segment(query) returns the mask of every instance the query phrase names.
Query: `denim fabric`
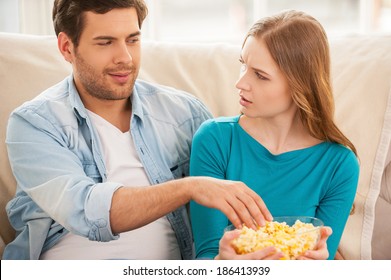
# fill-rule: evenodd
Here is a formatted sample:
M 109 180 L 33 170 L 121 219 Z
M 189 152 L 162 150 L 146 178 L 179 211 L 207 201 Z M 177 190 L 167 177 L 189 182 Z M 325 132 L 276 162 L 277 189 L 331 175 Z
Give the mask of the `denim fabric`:
M 64 235 L 69 231 L 95 241 L 106 242 L 120 238 L 111 232 L 109 217 L 109 211 L 113 194 L 122 184 L 107 181 L 105 166 L 98 137 L 78 94 L 71 75 L 64 80 L 18 108 L 11 114 L 8 125 L 6 141 L 11 166 L 17 182 L 16 196 L 8 203 L 6 208 L 9 219 L 17 234 L 16 239 L 6 246 L 2 259 L 38 259 L 41 253 L 52 247 Z M 178 90 L 137 80 L 131 97 L 132 107 L 131 131 L 137 151 L 152 185 L 188 176 L 190 149 L 193 135 L 203 121 L 211 118 L 211 114 L 203 104 L 194 97 Z M 194 257 L 193 241 L 186 207 L 182 206 L 167 216 L 176 234 L 183 259 L 190 259 Z

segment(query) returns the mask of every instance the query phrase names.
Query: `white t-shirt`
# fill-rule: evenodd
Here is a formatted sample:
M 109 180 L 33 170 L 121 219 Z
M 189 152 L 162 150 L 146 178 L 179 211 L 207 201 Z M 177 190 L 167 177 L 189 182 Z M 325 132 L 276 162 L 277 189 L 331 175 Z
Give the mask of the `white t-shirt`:
M 60 242 L 41 255 L 40 259 L 157 259 L 180 259 L 181 257 L 179 248 L 174 231 L 166 217 L 163 217 L 147 225 L 132 231 L 121 233 L 119 239 L 108 242 L 101 242 L 91 241 L 84 237 L 69 233 L 59 241 Z M 126 186 L 149 186 L 150 184 L 142 164 L 136 152 L 132 137 L 129 131 L 124 133 L 107 121 L 95 113 L 88 111 L 90 118 L 97 130 L 102 146 L 107 172 L 108 181 L 118 182 Z

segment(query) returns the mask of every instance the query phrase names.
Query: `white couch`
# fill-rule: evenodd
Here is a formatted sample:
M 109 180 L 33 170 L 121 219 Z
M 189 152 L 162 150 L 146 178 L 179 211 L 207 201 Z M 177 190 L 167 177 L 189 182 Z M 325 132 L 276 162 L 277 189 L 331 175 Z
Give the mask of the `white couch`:
M 361 165 L 361 170 L 354 212 L 349 218 L 340 246 L 340 252 L 345 259 L 391 259 L 391 225 L 388 220 L 391 213 L 391 153 L 390 149 L 391 129 L 391 102 L 390 98 L 391 78 L 391 36 L 380 36 L 374 37 L 354 36 L 330 40 L 332 59 L 332 69 L 336 106 L 336 120 L 341 129 L 357 147 Z M 239 73 L 239 59 L 240 46 L 223 44 L 181 44 L 150 42 L 143 42 L 142 67 L 140 71 L 140 78 L 185 90 L 199 97 L 212 111 L 216 116 L 238 114 L 238 96 L 234 85 Z M 0 256 L 5 244 L 13 239 L 14 233 L 8 222 L 4 206 L 15 193 L 15 182 L 10 169 L 4 142 L 7 119 L 11 111 L 23 102 L 32 98 L 49 86 L 63 79 L 71 70 L 58 51 L 55 36 L 35 36 L 0 33 L 0 84 L 1 88 L 0 119 Z

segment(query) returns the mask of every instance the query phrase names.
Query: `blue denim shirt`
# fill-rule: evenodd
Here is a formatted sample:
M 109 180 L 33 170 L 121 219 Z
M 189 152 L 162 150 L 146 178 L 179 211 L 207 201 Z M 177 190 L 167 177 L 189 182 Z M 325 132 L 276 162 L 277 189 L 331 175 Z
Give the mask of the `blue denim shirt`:
M 53 246 L 69 231 L 95 241 L 105 242 L 118 239 L 119 235 L 113 234 L 110 227 L 109 212 L 113 193 L 120 187 L 120 183 L 107 181 L 105 165 L 99 140 L 73 82 L 73 75 L 64 80 L 18 108 L 11 114 L 8 125 L 6 141 L 11 166 L 17 182 L 16 196 L 8 203 L 6 208 L 9 219 L 17 234 L 15 239 L 4 250 L 3 259 L 38 259 L 40 254 Z M 134 87 L 131 99 L 132 104 L 131 133 L 139 156 L 152 185 L 183 177 L 188 175 L 191 143 L 193 135 L 203 121 L 211 117 L 210 111 L 196 98 L 183 92 L 137 80 Z M 194 257 L 193 241 L 186 207 L 182 206 L 167 216 L 175 232 L 183 259 L 190 259 Z

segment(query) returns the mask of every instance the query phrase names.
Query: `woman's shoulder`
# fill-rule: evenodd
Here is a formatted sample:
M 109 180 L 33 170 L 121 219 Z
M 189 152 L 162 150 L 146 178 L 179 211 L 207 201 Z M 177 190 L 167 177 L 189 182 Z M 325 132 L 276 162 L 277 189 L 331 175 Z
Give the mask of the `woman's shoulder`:
M 227 117 L 225 116 L 223 117 L 218 117 L 210 119 L 207 120 L 203 122 L 196 133 L 195 137 L 201 137 L 224 138 L 229 138 L 229 134 L 230 136 L 236 128 L 238 124 L 239 116 L 231 116 Z
M 336 154 L 340 154 L 346 156 L 351 156 L 356 157 L 353 151 L 349 148 L 341 144 L 333 142 L 323 142 L 331 152 Z
M 327 150 L 329 157 L 333 158 L 342 164 L 350 168 L 358 169 L 359 167 L 359 160 L 355 153 L 352 150 L 345 146 L 341 144 L 329 142 L 326 142 Z
M 210 128 L 223 127 L 230 127 L 237 125 L 240 116 L 238 115 L 236 116 L 223 116 L 210 119 L 206 120 L 202 125 L 204 127 Z

